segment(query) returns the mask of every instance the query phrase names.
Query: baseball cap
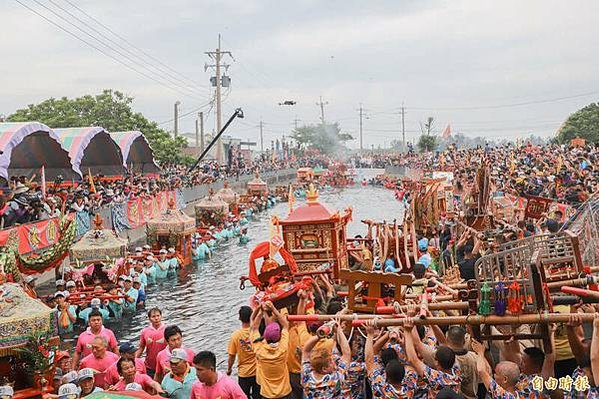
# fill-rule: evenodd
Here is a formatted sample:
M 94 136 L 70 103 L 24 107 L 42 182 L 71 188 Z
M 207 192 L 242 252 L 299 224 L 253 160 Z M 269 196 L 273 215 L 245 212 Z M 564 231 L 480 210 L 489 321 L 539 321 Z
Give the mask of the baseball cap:
M 56 298 L 60 296 L 64 298 L 65 296 L 64 292 L 60 291 L 58 291 L 54 294 L 54 298 Z
M 168 252 L 171 253 L 175 253 L 175 249 L 171 247 L 171 248 L 168 249 Z
M 136 351 L 136 347 L 130 342 L 125 342 L 119 345 L 119 352 L 122 353 L 135 353 Z
M 90 303 L 90 306 L 93 307 L 100 307 L 101 304 L 101 300 L 98 298 L 93 298 Z
M 65 285 L 65 281 L 62 279 L 58 279 L 57 281 L 56 279 L 55 285 L 58 286 Z
M 90 378 L 94 378 L 96 372 L 97 371 L 91 368 L 84 368 L 79 371 L 78 376 L 77 383 L 79 383 L 84 380 Z
M 147 244 L 143 246 L 143 249 L 148 250 L 152 249 L 151 248 L 151 246 Z
M 78 375 L 77 371 L 71 371 L 63 375 L 62 380 L 65 384 L 67 383 L 71 383 L 76 382 L 77 378 L 78 380 Z
M 163 248 L 164 249 L 160 249 L 159 253 L 162 254 L 166 254 L 167 252 L 167 250 Z
M 269 343 L 275 343 L 279 341 L 281 337 L 281 330 L 279 324 L 275 322 L 272 322 L 266 326 L 263 336 L 265 340 Z
M 428 249 L 428 239 L 424 238 L 422 238 L 422 239 L 418 241 L 418 246 L 419 250 L 423 251 L 427 249 Z
M 57 363 L 61 360 L 65 358 L 70 358 L 70 354 L 66 351 L 59 351 L 55 353 L 54 361 Z
M 141 280 L 139 276 L 135 276 L 137 277 L 133 278 L 133 283 L 140 283 L 141 285 Z
M 124 275 L 123 280 L 126 281 L 132 282 L 132 278 L 129 276 L 125 276 Z
M 169 362 L 173 363 L 177 363 L 180 361 L 187 361 L 187 355 L 186 351 L 180 348 L 176 348 L 178 349 L 173 349 L 169 358 Z
M 140 247 L 136 247 L 135 250 L 135 252 L 142 252 L 142 248 Z
M 75 384 L 71 383 L 69 383 L 61 385 L 58 391 L 58 395 L 59 399 L 74 399 L 78 398 L 80 394 L 80 390 L 79 389 Z
M 138 383 L 133 382 L 126 385 L 125 390 L 126 391 L 141 391 L 143 390 L 142 386 Z
M 68 288 L 72 287 L 76 287 L 76 283 L 72 280 L 68 280 L 70 281 L 66 282 L 66 287 Z
M 0 398 L 3 399 L 8 399 L 13 397 L 14 393 L 12 386 L 8 385 L 2 385 L 4 386 L 0 386 Z

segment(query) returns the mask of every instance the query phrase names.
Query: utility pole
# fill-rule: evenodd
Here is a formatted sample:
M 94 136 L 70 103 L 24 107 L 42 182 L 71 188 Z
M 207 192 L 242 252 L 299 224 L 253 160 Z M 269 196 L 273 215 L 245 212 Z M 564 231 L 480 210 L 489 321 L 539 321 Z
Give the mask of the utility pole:
M 404 152 L 406 149 L 406 145 L 405 126 L 405 108 L 403 103 L 402 101 L 401 113 L 402 133 L 402 138 Z
M 179 113 L 179 106 L 181 103 L 180 101 L 176 101 L 174 105 L 174 138 L 176 139 L 178 135 L 178 131 Z
M 295 130 L 299 129 L 298 128 L 298 122 L 302 121 L 301 120 L 297 118 L 297 114 L 294 120 L 293 119 Z
M 360 149 L 361 153 L 363 150 L 363 108 L 361 103 L 360 102 L 359 115 L 359 133 Z
M 204 150 L 204 146 L 205 148 L 204 141 L 204 123 L 203 112 L 199 112 L 198 117 L 199 115 L 200 131 L 200 148 L 203 153 Z
M 330 104 L 327 102 L 323 102 L 322 97 L 321 95 L 319 99 L 319 102 L 315 104 L 318 106 L 320 106 L 321 114 L 321 122 L 324 126 L 325 122 L 325 117 L 324 106 Z
M 259 125 L 260 131 L 260 145 L 261 153 L 265 152 L 264 151 L 264 147 L 263 130 L 263 122 L 261 118 Z
M 196 149 L 199 148 L 199 119 L 196 119 L 195 122 L 195 145 Z
M 205 64 L 205 71 L 209 68 L 214 68 L 216 76 L 211 80 L 216 89 L 216 131 L 220 133 L 222 126 L 222 118 L 221 89 L 223 82 L 221 75 L 221 68 L 228 70 L 229 65 L 220 63 L 223 55 L 228 55 L 232 57 L 231 51 L 225 51 L 221 50 L 221 36 L 219 33 L 218 38 L 218 46 L 215 51 L 208 52 L 204 53 L 206 54 L 215 61 L 214 65 Z M 223 157 L 222 144 L 220 137 L 216 144 L 216 158 L 219 163 L 224 161 Z

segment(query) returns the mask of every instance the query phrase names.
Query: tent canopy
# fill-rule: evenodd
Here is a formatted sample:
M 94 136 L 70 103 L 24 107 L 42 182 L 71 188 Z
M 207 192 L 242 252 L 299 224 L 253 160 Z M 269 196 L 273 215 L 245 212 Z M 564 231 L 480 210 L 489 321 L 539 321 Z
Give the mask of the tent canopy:
M 36 122 L 8 122 L 0 124 L 0 165 L 0 177 L 8 180 L 9 176 L 22 175 L 30 177 L 34 174 L 40 175 L 40 169 L 44 165 L 47 182 L 53 180 L 60 174 L 65 179 L 77 178 L 79 173 L 72 168 L 68 153 L 62 146 L 58 135 L 46 125 Z
M 98 127 L 85 127 L 83 128 L 77 128 L 55 129 L 63 147 L 68 151 L 73 169 L 81 175 L 87 174 L 88 168 L 94 175 L 101 174 L 106 176 L 117 175 L 122 175 L 124 171 L 122 154 L 119 147 L 104 128 Z
M 156 164 L 153 156 L 153 152 L 145 136 L 139 131 L 127 131 L 125 132 L 112 132 L 110 135 L 119 147 L 122 153 L 123 159 L 123 166 L 131 172 L 142 173 L 154 173 L 159 172 L 159 168 Z

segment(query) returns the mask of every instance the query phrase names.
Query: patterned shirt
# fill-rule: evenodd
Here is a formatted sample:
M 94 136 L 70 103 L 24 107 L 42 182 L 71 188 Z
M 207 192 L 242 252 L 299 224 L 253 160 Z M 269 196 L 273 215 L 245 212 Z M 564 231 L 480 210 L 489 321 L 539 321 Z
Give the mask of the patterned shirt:
M 440 371 L 427 366 L 425 366 L 423 377 L 428 386 L 428 399 L 434 399 L 438 392 L 442 389 L 446 387 L 453 389 L 456 393 L 460 393 L 461 381 L 461 374 L 457 363 L 451 368 L 451 374 Z
M 592 387 L 588 390 L 580 392 L 575 389 L 574 384 L 569 391 L 564 392 L 564 399 L 578 399 L 595 398 L 599 398 L 599 388 L 591 386 Z M 576 379 L 585 376 L 584 371 L 578 366 L 574 371 L 572 375 L 572 381 L 576 381 Z
M 398 343 L 392 343 L 390 342 L 386 344 L 386 348 L 389 348 L 394 349 L 398 356 L 398 359 L 400 363 L 404 365 L 408 365 L 409 363 L 407 359 L 407 355 L 403 346 Z
M 347 372 L 346 381 L 342 388 L 342 398 L 359 399 L 364 399 L 364 382 L 366 369 L 365 367 L 365 363 L 360 361 L 352 361 L 349 365 Z
M 493 399 L 524 399 L 527 397 L 520 396 L 519 392 L 509 392 L 497 384 L 496 380 L 492 380 L 489 391 L 490 395 Z
M 338 361 L 337 366 L 337 370 L 331 373 L 325 375 L 319 379 L 316 377 L 313 369 L 309 361 L 307 360 L 302 362 L 302 367 L 301 380 L 304 391 L 304 397 L 307 399 L 322 399 L 341 398 L 342 387 L 345 382 L 348 367 L 346 363 L 341 360 Z
M 418 376 L 414 370 L 407 371 L 402 382 L 401 389 L 396 389 L 394 386 L 387 382 L 385 371 L 383 365 L 377 361 L 377 356 L 375 356 L 375 362 L 377 365 L 373 372 L 368 375 L 372 391 L 373 397 L 383 399 L 402 399 L 406 398 L 411 399 L 415 393 Z

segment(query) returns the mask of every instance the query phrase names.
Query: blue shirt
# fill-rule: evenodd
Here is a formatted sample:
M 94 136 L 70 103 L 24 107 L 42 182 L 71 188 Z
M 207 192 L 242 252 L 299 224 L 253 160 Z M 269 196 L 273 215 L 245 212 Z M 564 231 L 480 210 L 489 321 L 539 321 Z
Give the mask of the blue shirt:
M 59 334 L 65 334 L 73 332 L 73 327 L 74 323 L 72 322 L 70 318 L 69 319 L 69 326 L 65 327 L 60 326 L 60 321 L 59 324 Z M 69 305 L 67 310 L 71 315 L 77 317 L 76 308 L 74 305 Z M 58 313 L 60 317 L 60 310 L 59 309 Z
M 154 264 L 156 265 L 156 279 L 163 279 L 167 277 L 168 271 L 169 266 L 168 259 L 162 262 L 162 266 L 161 268 L 158 263 Z M 163 268 L 164 266 L 164 271 L 163 269 Z
M 192 386 L 194 382 L 198 381 L 196 373 L 196 369 L 194 367 L 190 367 L 188 372 L 181 383 L 173 378 L 171 373 L 166 374 L 163 379 L 161 385 L 164 391 L 168 393 L 170 399 L 189 399 L 191 395 Z
M 89 316 L 93 309 L 90 306 L 80 311 L 79 316 L 79 318 L 83 320 L 85 325 L 87 325 L 88 324 Z M 104 321 L 108 320 L 109 316 L 109 311 L 101 307 L 96 309 L 101 313 L 103 321 Z
M 134 302 L 129 302 L 126 297 L 125 300 L 123 307 L 124 311 L 126 311 L 135 312 L 137 308 L 136 307 L 137 299 L 139 295 L 139 291 L 134 288 L 132 288 L 124 294 L 134 299 Z

